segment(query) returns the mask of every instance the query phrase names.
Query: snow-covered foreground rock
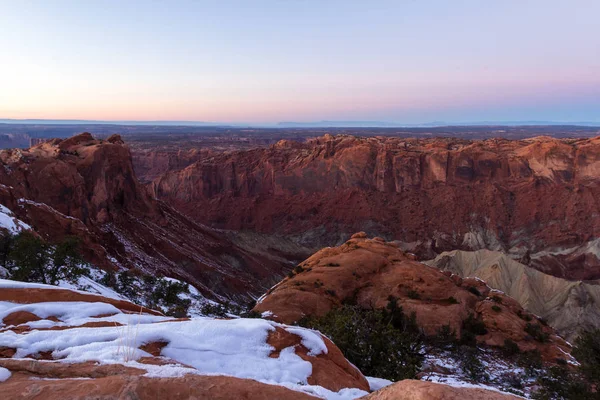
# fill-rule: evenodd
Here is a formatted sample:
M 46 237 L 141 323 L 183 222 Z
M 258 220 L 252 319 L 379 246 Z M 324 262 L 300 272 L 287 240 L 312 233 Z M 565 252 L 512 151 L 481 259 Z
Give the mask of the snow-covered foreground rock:
M 74 380 L 106 378 L 115 374 L 141 378 L 182 379 L 188 375 L 223 376 L 254 380 L 263 384 L 280 386 L 282 390 L 289 390 L 329 399 L 348 399 L 360 397 L 368 393 L 369 385 L 364 376 L 346 360 L 334 344 L 317 332 L 261 319 L 217 319 L 209 318 L 177 319 L 163 316 L 128 302 L 75 291 L 39 285 L 0 280 L 0 368 L 5 368 L 6 385 L 18 380 L 20 388 L 29 385 L 42 386 L 40 379 L 64 379 L 64 384 Z M 90 372 L 90 366 L 94 366 L 96 372 Z
M 21 221 L 15 217 L 14 213 L 5 206 L 0 203 L 0 228 L 5 229 L 12 234 L 16 234 L 24 230 L 32 229 L 29 225 Z

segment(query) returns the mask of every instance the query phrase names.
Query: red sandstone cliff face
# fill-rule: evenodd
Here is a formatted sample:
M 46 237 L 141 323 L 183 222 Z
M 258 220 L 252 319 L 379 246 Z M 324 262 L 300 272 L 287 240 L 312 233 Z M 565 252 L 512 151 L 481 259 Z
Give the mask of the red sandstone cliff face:
M 207 295 L 221 294 L 234 297 L 262 291 L 264 286 L 284 275 L 285 264 L 274 255 L 270 256 L 250 246 L 241 247 L 235 244 L 232 236 L 193 222 L 165 204 L 153 198 L 136 179 L 129 150 L 117 135 L 105 141 L 97 140 L 85 133 L 63 141 L 57 140 L 39 145 L 27 150 L 9 150 L 0 152 L 0 202 L 50 240 L 54 240 L 66 235 L 76 235 L 83 240 L 86 257 L 92 262 L 105 268 L 125 267 L 139 269 L 148 273 L 157 272 L 182 279 L 195 285 Z
M 157 178 L 163 174 L 169 171 L 182 169 L 202 159 L 206 158 L 211 154 L 211 150 L 204 150 L 193 149 L 189 150 L 169 151 L 145 151 L 147 152 L 138 151 L 133 153 L 133 161 L 135 168 L 136 175 L 145 181 L 151 181 Z
M 600 138 L 562 140 L 545 137 L 516 141 L 497 139 L 490 140 L 367 138 L 327 135 L 304 143 L 282 141 L 268 148 L 220 154 L 199 161 L 183 169 L 168 172 L 155 180 L 151 186 L 156 197 L 163 199 L 194 219 L 220 227 L 290 235 L 300 242 L 315 247 L 339 243 L 354 231 L 363 230 L 405 243 L 407 248 L 427 258 L 444 250 L 486 248 L 505 251 L 537 268 L 561 277 L 584 279 L 600 277 L 600 250 L 593 245 L 588 250 L 580 248 L 600 235 Z

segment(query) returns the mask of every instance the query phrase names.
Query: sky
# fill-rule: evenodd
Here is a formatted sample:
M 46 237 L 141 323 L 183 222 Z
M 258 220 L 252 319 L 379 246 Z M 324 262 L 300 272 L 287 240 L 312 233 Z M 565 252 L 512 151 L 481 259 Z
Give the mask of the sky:
M 488 121 L 600 121 L 600 1 L 596 0 L 271 0 L 160 1 L 0 0 L 0 118 L 123 120 L 150 121 L 204 121 L 226 123 L 268 124 L 283 121 L 381 121 L 409 124 L 443 121 L 449 123 Z

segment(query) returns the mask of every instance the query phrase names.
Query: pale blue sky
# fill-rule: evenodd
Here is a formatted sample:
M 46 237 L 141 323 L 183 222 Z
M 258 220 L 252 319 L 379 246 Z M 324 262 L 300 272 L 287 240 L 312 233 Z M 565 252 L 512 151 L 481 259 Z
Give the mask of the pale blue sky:
M 282 121 L 347 120 L 373 120 L 412 123 L 435 121 L 457 122 L 503 120 L 600 121 L 600 0 L 464 0 L 366 1 L 308 0 L 134 1 L 0 0 L 0 118 L 31 118 L 133 120 L 186 120 L 264 123 Z

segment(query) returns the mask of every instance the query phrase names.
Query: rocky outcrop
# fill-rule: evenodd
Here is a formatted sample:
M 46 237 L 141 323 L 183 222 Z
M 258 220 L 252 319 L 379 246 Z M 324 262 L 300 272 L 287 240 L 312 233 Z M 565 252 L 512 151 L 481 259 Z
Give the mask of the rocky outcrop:
M 425 259 L 432 258 L 438 253 L 455 249 L 472 250 L 484 248 L 509 252 L 516 258 L 527 260 L 532 253 L 531 265 L 547 273 L 571 279 L 600 279 L 599 253 L 587 250 L 587 244 L 600 236 L 600 207 L 596 199 L 600 197 L 600 139 L 556 139 L 548 137 L 520 140 L 493 139 L 481 141 L 441 139 L 362 138 L 326 135 L 303 143 L 282 141 L 266 149 L 223 153 L 204 158 L 182 169 L 169 171 L 156 179 L 151 186 L 155 196 L 165 200 L 196 220 L 235 230 L 246 229 L 266 233 L 285 234 L 306 245 L 315 248 L 342 242 L 353 232 L 360 230 L 404 243 L 405 248 Z M 565 249 L 570 249 L 569 256 L 564 256 Z
M 442 326 L 447 325 L 460 336 L 463 322 L 471 315 L 483 321 L 488 333 L 477 337 L 478 342 L 490 346 L 503 346 L 507 338 L 514 341 L 522 351 L 538 349 L 546 360 L 569 357 L 570 346 L 551 329 L 536 317 L 522 308 L 517 301 L 497 291 L 493 291 L 482 281 L 475 278 L 462 278 L 415 261 L 414 257 L 401 251 L 394 243 L 387 243 L 381 238 L 367 239 L 361 232 L 339 247 L 322 249 L 295 268 L 295 273 L 272 288 L 256 305 L 255 310 L 262 313 L 267 312 L 276 321 L 290 323 L 300 320 L 303 316 L 323 316 L 329 311 L 348 302 L 354 303 L 364 308 L 385 308 L 392 297 L 406 314 L 415 313 L 418 325 L 429 335 L 436 334 Z M 541 342 L 530 336 L 527 330 L 527 324 L 534 325 L 549 337 L 547 341 Z
M 14 375 L 7 382 L 0 384 L 3 394 L 7 399 L 22 400 L 38 399 L 57 400 L 69 399 L 76 400 L 86 400 L 92 398 L 98 398 L 110 400 L 133 398 L 141 400 L 169 399 L 176 400 L 196 399 L 201 400 L 227 400 L 231 399 L 262 400 L 280 399 L 301 400 L 317 399 L 310 395 L 293 391 L 283 387 L 266 384 L 251 380 L 220 376 L 195 376 L 191 375 L 173 378 L 149 378 L 141 376 L 116 374 L 110 376 L 90 379 L 78 377 L 75 372 L 72 378 L 66 378 L 55 380 L 39 380 L 40 376 L 34 374 L 20 373 Z
M 191 150 L 165 151 L 156 150 L 154 151 L 137 151 L 133 153 L 133 161 L 135 168 L 136 175 L 143 181 L 149 182 L 159 177 L 163 174 L 170 171 L 180 170 L 202 159 L 209 157 L 212 152 L 208 150 L 193 149 Z
M 45 285 L 37 285 L 1 280 L 0 287 L 2 306 L 0 313 L 0 367 L 10 371 L 10 378 L 0 385 L 3 397 L 13 399 L 76 399 L 95 398 L 118 399 L 133 396 L 140 399 L 236 398 L 251 399 L 283 398 L 308 399 L 312 393 L 331 393 L 351 390 L 358 397 L 369 392 L 369 384 L 361 372 L 347 361 L 335 344 L 315 331 L 282 325 L 260 319 L 176 319 L 128 302 Z
M 600 328 L 600 281 L 570 281 L 554 277 L 543 273 L 519 263 L 503 253 L 486 250 L 480 250 L 472 252 L 455 250 L 450 252 L 445 252 L 425 263 L 463 277 L 476 277 L 485 281 L 490 287 L 502 291 L 519 302 L 525 309 L 543 318 L 562 335 L 572 341 L 577 336 L 578 332 Z
M 165 203 L 158 201 L 137 181 L 129 150 L 117 134 L 106 140 L 96 140 L 89 132 L 65 140 L 56 139 L 25 150 L 6 150 L 0 152 L 0 202 L 39 233 L 51 241 L 57 240 L 66 235 L 75 235 L 82 240 L 86 258 L 93 263 L 107 269 L 126 268 L 170 276 L 192 283 L 205 295 L 215 298 L 220 295 L 240 300 L 263 290 L 286 273 L 286 260 L 297 258 L 297 253 L 305 254 L 299 246 L 290 245 L 274 249 L 269 253 L 245 239 L 237 246 L 235 236 L 191 221 Z
M 412 380 L 404 380 L 379 390 L 365 397 L 364 400 L 462 400 L 467 399 L 490 400 L 515 400 L 521 398 L 506 393 L 502 393 L 475 387 L 454 387 L 436 383 Z

